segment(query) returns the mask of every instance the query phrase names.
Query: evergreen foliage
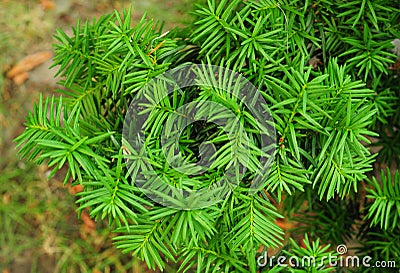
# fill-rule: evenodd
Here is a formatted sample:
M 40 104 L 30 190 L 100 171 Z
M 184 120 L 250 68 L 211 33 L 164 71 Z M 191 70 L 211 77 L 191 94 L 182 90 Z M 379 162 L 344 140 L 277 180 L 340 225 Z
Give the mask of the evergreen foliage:
M 197 20 L 186 29 L 163 32 L 161 25 L 143 17 L 137 24 L 131 24 L 131 10 L 103 16 L 93 22 L 77 23 L 71 38 L 59 29 L 56 35 L 54 66 L 58 67 L 64 89 L 57 91 L 61 96 L 40 99 L 26 119 L 26 129 L 16 140 L 20 155 L 41 164 L 45 162 L 52 168 L 50 176 L 62 168 L 67 168 L 65 183 L 81 184 L 84 188 L 78 199 L 79 211 L 89 207 L 91 218 L 106 219 L 116 231 L 115 246 L 142 258 L 150 268 L 165 268 L 166 263 L 177 263 L 180 272 L 187 272 L 193 268 L 200 272 L 258 272 L 257 258 L 261 248 L 276 248 L 284 245 L 284 232 L 277 224 L 277 219 L 282 217 L 305 223 L 304 249 L 291 240 L 292 250 L 284 250 L 285 255 L 324 255 L 332 252 L 326 244 L 342 244 L 356 236 L 363 246 L 360 253 L 368 254 L 377 259 L 399 259 L 400 247 L 399 232 L 400 188 L 399 172 L 389 169 L 379 178 L 372 177 L 374 162 L 399 165 L 399 79 L 395 64 L 398 57 L 392 53 L 392 40 L 400 35 L 400 6 L 396 0 L 331 1 L 241 0 L 209 0 L 194 11 Z M 222 66 L 236 71 L 252 82 L 268 103 L 276 131 L 275 159 L 268 177 L 262 181 L 262 189 L 255 194 L 250 194 L 249 185 L 254 175 L 254 169 L 249 167 L 239 184 L 223 201 L 202 209 L 179 210 L 162 206 L 148 198 L 132 181 L 125 157 L 134 156 L 122 136 L 124 121 L 130 103 L 146 84 L 165 71 L 190 63 L 199 63 Z M 147 122 L 147 151 L 151 153 L 152 162 L 167 181 L 183 181 L 183 186 L 194 187 L 181 172 L 168 171 L 168 160 L 160 158 L 161 150 L 157 139 L 169 115 L 186 102 L 205 100 L 219 102 L 222 96 L 229 109 L 239 109 L 237 116 L 245 130 L 249 132 L 252 150 L 249 154 L 249 162 L 257 162 L 262 150 L 257 140 L 261 136 L 254 130 L 254 122 L 245 107 L 226 94 L 200 86 L 175 93 L 148 108 L 151 113 Z M 193 123 L 185 129 L 179 147 L 188 159 L 198 156 L 200 143 L 213 140 L 216 145 L 217 162 L 203 179 L 201 187 L 207 187 L 230 163 L 223 160 L 228 146 L 222 129 L 210 123 Z M 318 268 L 301 268 L 294 272 L 329 272 L 335 269 L 325 264 Z M 383 146 L 377 155 L 370 152 L 370 145 Z M 275 268 L 270 272 L 291 272 L 289 268 Z

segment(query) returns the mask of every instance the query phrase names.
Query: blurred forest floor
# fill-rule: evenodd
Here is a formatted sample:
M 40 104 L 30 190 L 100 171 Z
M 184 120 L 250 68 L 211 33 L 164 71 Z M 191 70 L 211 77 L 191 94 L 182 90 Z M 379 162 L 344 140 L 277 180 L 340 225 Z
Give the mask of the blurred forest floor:
M 53 79 L 57 68 L 49 70 L 52 60 L 52 45 L 55 41 L 52 36 L 59 27 L 68 34 L 72 34 L 71 27 L 75 25 L 78 18 L 83 21 L 111 12 L 115 9 L 119 11 L 132 4 L 134 9 L 134 18 L 137 22 L 145 11 L 148 18 L 165 21 L 165 30 L 187 23 L 191 17 L 186 13 L 193 9 L 193 0 L 170 0 L 166 1 L 148 0 L 124 1 L 100 0 L 93 1 L 77 0 L 0 0 L 0 273 L 51 272 L 89 272 L 96 273 L 105 272 L 147 272 L 140 262 L 130 256 L 121 254 L 119 250 L 111 246 L 112 236 L 103 222 L 94 222 L 84 213 L 78 220 L 74 195 L 76 189 L 63 186 L 61 175 L 50 180 L 46 179 L 48 171 L 45 166 L 39 166 L 20 160 L 16 153 L 15 145 L 12 140 L 24 130 L 24 117 L 38 99 L 40 91 L 49 94 L 57 87 L 57 79 Z

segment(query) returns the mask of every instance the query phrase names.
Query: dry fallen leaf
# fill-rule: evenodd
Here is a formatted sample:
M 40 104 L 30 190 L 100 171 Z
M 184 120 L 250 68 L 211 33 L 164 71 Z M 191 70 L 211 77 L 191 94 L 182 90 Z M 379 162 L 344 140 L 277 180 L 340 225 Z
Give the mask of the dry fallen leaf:
M 7 78 L 11 79 L 18 85 L 22 84 L 22 83 L 28 79 L 28 75 L 27 72 L 38 66 L 46 61 L 52 57 L 52 52 L 50 51 L 44 51 L 36 53 L 27 56 L 21 60 L 7 72 L 6 77 L 7 75 Z
M 310 60 L 309 63 L 313 68 L 314 70 L 318 69 L 319 66 L 323 64 L 323 63 L 317 56 L 313 56 Z
M 395 72 L 400 73 L 400 60 L 398 61 L 388 68 L 390 70 L 397 71 Z
M 29 74 L 26 72 L 24 71 L 20 73 L 13 77 L 13 80 L 16 85 L 20 85 L 26 81 L 29 77 Z
M 96 223 L 91 219 L 89 215 L 86 211 L 82 211 L 81 218 L 81 219 L 83 223 L 84 228 L 88 233 L 92 233 L 94 232 L 96 227 Z
M 44 10 L 53 10 L 55 8 L 55 4 L 54 1 L 50 0 L 40 0 L 40 2 Z
M 84 191 L 83 186 L 79 185 L 74 185 L 76 186 L 73 186 L 69 188 L 69 192 L 73 195 L 77 194 L 78 193 L 83 191 L 83 189 Z

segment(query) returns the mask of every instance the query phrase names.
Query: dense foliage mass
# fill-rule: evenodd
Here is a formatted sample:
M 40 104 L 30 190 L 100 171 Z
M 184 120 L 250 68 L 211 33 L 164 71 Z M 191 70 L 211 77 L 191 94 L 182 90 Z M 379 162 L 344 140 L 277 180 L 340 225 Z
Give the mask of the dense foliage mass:
M 359 255 L 369 255 L 376 260 L 400 260 L 400 177 L 397 169 L 400 149 L 399 132 L 399 82 L 397 57 L 394 53 L 392 41 L 399 36 L 400 9 L 397 1 L 370 0 L 356 1 L 295 1 L 279 0 L 219 1 L 209 0 L 206 5 L 198 7 L 194 12 L 197 20 L 186 29 L 163 32 L 160 25 L 144 17 L 136 24 L 131 24 L 131 10 L 104 16 L 90 23 L 77 24 L 71 37 L 59 30 L 56 36 L 54 66 L 58 66 L 64 89 L 56 91 L 62 96 L 41 99 L 27 119 L 25 132 L 16 139 L 20 155 L 41 164 L 46 161 L 53 173 L 63 168 L 67 169 L 65 183 L 81 184 L 84 188 L 78 200 L 80 210 L 88 208 L 93 219 L 107 218 L 118 234 L 114 239 L 117 247 L 141 257 L 150 268 L 165 268 L 166 263 L 175 263 L 181 272 L 194 268 L 199 272 L 254 272 L 262 270 L 289 272 L 291 268 L 285 268 L 272 264 L 260 268 L 256 261 L 262 250 L 284 246 L 282 255 L 293 256 L 313 255 L 318 259 L 332 252 L 336 245 L 356 240 L 360 242 Z M 146 84 L 165 71 L 189 63 L 217 65 L 238 72 L 256 86 L 268 105 L 276 131 L 273 162 L 269 174 L 262 182 L 262 189 L 253 195 L 249 190 L 255 169 L 250 166 L 237 186 L 223 201 L 201 209 L 183 210 L 165 207 L 151 200 L 133 183 L 124 158 L 132 153 L 122 139 L 124 119 L 130 104 Z M 192 101 L 206 100 L 223 104 L 234 112 L 250 139 L 249 162 L 257 162 L 262 152 L 255 120 L 244 105 L 221 89 L 198 86 L 183 89 L 147 108 L 151 113 L 145 129 L 147 135 L 146 144 L 149 160 L 166 183 L 192 188 L 209 186 L 229 165 L 225 157 L 230 144 L 223 130 L 211 122 L 196 122 L 186 127 L 179 142 L 181 153 L 191 160 L 198 158 L 200 144 L 206 141 L 215 143 L 216 162 L 202 179 L 200 186 L 191 183 L 187 175 L 169 168 L 168 161 L 162 157 L 159 136 L 169 115 L 181 106 Z M 303 242 L 305 249 L 293 240 L 285 244 L 283 229 L 276 224 L 279 217 L 302 223 L 300 231 L 308 233 Z M 339 269 L 324 262 L 297 268 L 298 272 L 334 271 Z M 390 166 L 380 177 L 373 177 L 375 167 Z M 371 145 L 381 146 L 380 152 L 373 154 L 369 149 Z M 364 273 L 368 269 L 354 268 Z

